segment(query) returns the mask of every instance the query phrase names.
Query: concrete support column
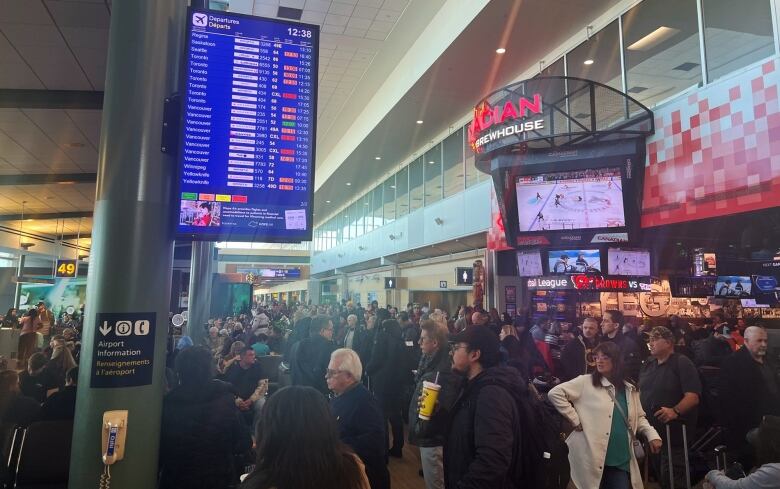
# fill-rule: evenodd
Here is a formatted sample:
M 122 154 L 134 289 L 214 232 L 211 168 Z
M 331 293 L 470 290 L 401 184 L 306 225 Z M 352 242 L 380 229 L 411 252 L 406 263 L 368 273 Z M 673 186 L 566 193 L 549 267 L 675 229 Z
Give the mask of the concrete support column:
M 213 277 L 215 270 L 215 242 L 201 242 L 197 241 L 192 243 L 192 250 L 189 289 L 189 314 L 187 326 L 187 333 L 196 345 L 202 343 L 207 334 L 204 326 L 208 321 L 210 314 L 211 296 Z
M 186 0 L 145 1 L 131 0 L 114 0 L 112 6 L 93 230 L 80 370 L 69 484 L 69 489 L 95 489 L 103 472 L 101 435 L 103 412 L 110 410 L 129 410 L 124 459 L 111 466 L 111 489 L 152 489 L 156 487 L 173 251 L 173 185 L 175 159 L 160 153 L 163 106 L 165 97 L 176 90 L 183 42 Z M 154 328 L 141 330 L 154 333 L 151 385 L 91 388 L 92 373 L 97 371 L 92 358 L 99 335 L 115 334 L 97 331 L 96 315 L 107 313 L 122 314 L 147 313 Z

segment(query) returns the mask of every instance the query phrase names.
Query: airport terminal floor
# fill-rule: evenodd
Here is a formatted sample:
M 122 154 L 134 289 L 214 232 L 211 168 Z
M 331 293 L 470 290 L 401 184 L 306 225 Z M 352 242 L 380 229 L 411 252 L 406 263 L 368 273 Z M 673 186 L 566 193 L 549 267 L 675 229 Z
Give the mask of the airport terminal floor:
M 7 311 L 0 319 L 0 489 L 679 489 L 780 488 L 780 0 L 164 0 L 0 0 L 0 307 Z

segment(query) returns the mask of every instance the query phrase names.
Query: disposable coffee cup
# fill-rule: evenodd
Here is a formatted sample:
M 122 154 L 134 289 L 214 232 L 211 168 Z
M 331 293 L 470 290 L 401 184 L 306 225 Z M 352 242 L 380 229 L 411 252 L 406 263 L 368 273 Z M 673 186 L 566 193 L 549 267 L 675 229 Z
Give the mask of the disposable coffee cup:
M 441 386 L 433 382 L 423 381 L 422 397 L 423 397 L 419 412 L 419 418 L 425 420 L 429 420 L 433 413 Z

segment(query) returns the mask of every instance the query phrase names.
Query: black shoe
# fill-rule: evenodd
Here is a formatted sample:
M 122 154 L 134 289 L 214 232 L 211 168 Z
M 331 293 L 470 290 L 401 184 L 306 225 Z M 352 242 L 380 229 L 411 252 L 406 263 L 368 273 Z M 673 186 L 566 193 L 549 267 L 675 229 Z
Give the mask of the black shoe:
M 403 454 L 402 449 L 394 449 L 396 448 L 388 450 L 388 454 L 391 456 L 399 459 L 403 457 Z

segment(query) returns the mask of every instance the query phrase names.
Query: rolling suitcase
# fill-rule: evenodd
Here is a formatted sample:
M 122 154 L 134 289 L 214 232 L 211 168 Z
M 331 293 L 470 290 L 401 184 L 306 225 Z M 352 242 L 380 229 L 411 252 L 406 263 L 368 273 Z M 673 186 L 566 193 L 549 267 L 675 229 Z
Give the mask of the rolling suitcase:
M 669 487 L 673 489 L 679 489 L 675 486 L 674 479 L 674 473 L 670 426 L 667 422 L 665 426 L 666 431 L 667 449 L 670 486 Z M 683 452 L 685 465 L 686 481 L 686 489 L 691 489 L 690 470 L 687 437 L 687 428 L 685 424 L 682 424 Z

